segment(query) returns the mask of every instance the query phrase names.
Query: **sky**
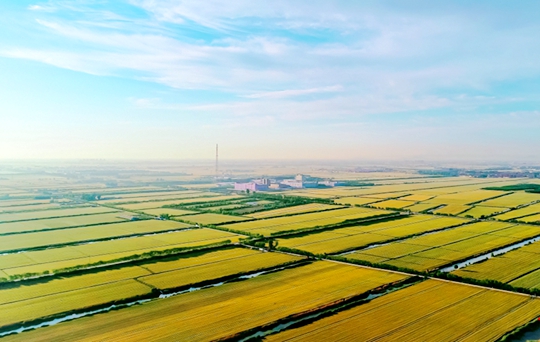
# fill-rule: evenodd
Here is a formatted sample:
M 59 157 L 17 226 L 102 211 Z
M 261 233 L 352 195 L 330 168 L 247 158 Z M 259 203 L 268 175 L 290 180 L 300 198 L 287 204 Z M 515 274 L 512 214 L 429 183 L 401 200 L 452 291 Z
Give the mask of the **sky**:
M 0 1 L 0 159 L 212 159 L 219 142 L 221 159 L 432 160 L 448 160 L 540 162 L 540 3 L 533 1 L 402 1 L 233 0 L 225 1 L 133 0 L 120 1 L 62 0 L 36 1 Z

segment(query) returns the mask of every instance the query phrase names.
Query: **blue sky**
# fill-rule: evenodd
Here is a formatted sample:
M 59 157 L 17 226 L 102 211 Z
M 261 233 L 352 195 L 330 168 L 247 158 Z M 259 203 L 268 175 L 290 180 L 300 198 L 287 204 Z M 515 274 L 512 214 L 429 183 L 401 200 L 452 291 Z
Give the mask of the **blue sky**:
M 512 160 L 539 163 L 540 129 L 540 36 L 539 3 L 532 1 L 444 1 L 253 1 L 241 0 L 219 1 L 138 0 L 118 1 L 21 1 L 0 2 L 0 158 L 212 158 L 215 143 L 219 141 L 222 159 L 255 159 Z

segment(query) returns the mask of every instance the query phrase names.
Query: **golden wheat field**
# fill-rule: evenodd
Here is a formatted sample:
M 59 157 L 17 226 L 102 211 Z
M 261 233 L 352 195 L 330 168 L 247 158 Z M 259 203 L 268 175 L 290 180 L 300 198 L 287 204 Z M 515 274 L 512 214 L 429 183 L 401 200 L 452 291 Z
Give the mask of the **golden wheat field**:
M 70 243 L 99 239 L 103 239 L 136 234 L 157 232 L 162 231 L 189 228 L 190 224 L 172 221 L 148 220 L 133 221 L 86 227 L 65 229 L 3 236 L 0 240 L 0 251 L 5 250 L 10 250 L 27 249 L 39 247 L 44 247 L 50 245 Z
M 536 318 L 540 313 L 540 300 L 521 295 L 483 289 L 435 280 L 428 280 L 421 283 L 376 299 L 370 302 L 322 319 L 310 324 L 295 328 L 267 337 L 266 341 L 321 341 L 334 340 L 387 341 L 495 341 L 507 332 Z
M 481 205 L 484 206 L 503 207 L 510 208 L 514 208 L 518 206 L 528 204 L 536 201 L 540 201 L 540 194 L 536 194 L 528 193 L 520 191 L 520 192 L 511 193 L 504 196 L 482 202 Z
M 324 253 L 328 254 L 335 253 L 353 248 L 363 247 L 370 244 L 382 242 L 415 234 L 441 229 L 460 224 L 466 223 L 467 221 L 455 218 L 443 218 L 420 215 L 402 218 L 398 220 L 389 221 L 362 226 L 355 226 L 328 231 L 296 238 L 284 239 L 279 239 L 281 246 L 303 250 L 313 253 Z
M 504 207 L 489 207 L 485 206 L 475 205 L 474 207 L 459 214 L 459 216 L 469 216 L 475 218 L 487 217 L 500 213 L 507 211 L 508 209 Z
M 524 238 L 536 236 L 540 231 L 537 227 L 533 227 L 495 222 L 479 222 L 444 231 L 407 239 L 397 242 L 373 248 L 360 250 L 351 254 L 347 254 L 346 258 L 370 261 L 372 256 L 376 257 L 379 262 L 400 267 L 404 267 L 419 271 L 430 270 L 460 260 L 497 249 L 517 242 Z M 410 251 L 410 253 L 395 255 L 403 251 Z
M 107 262 L 116 259 L 154 251 L 161 251 L 176 248 L 194 248 L 209 245 L 226 241 L 237 242 L 240 236 L 232 233 L 202 228 L 204 229 L 185 230 L 177 232 L 98 242 L 87 244 L 19 253 L 0 255 L 0 263 L 2 271 L 10 275 L 48 271 L 98 262 Z
M 252 218 L 259 219 L 274 217 L 289 215 L 305 213 L 322 211 L 342 208 L 342 206 L 325 204 L 313 203 L 301 205 L 272 210 L 268 210 L 245 215 Z
M 392 199 L 388 200 L 371 204 L 370 206 L 377 208 L 386 209 L 400 209 L 413 205 L 414 203 L 413 201 L 409 201 Z
M 0 214 L 0 223 L 7 222 L 16 221 L 33 220 L 46 218 L 59 217 L 69 216 L 86 215 L 106 213 L 114 212 L 118 210 L 105 207 L 81 207 L 79 208 L 69 208 L 46 210 L 32 211 L 16 213 L 8 213 Z
M 494 218 L 500 220 L 505 220 L 503 221 L 517 219 L 537 214 L 540 214 L 540 203 L 536 203 L 538 204 L 534 204 L 514 210 L 509 211 L 504 213 L 500 215 L 495 216 Z
M 99 214 L 64 217 L 34 220 L 29 221 L 9 222 L 0 224 L 0 234 L 13 233 L 19 233 L 31 231 L 36 231 L 61 228 L 65 228 L 90 225 L 103 224 L 127 221 L 126 217 L 130 216 L 127 213 L 118 211 L 113 213 Z
M 478 279 L 488 279 L 495 280 L 506 283 L 517 279 L 530 272 L 540 268 L 540 253 L 537 246 L 533 246 L 534 249 L 528 246 L 491 258 L 486 261 L 468 266 L 462 269 L 457 270 L 452 273 L 462 277 Z
M 239 222 L 249 220 L 252 218 L 247 217 L 227 215 L 214 213 L 203 213 L 201 214 L 189 215 L 185 215 L 179 218 L 183 221 L 193 223 L 205 225 L 214 225 L 226 223 Z
M 339 300 L 360 294 L 385 284 L 403 280 L 406 276 L 380 270 L 369 269 L 330 262 L 319 261 L 312 264 L 256 277 L 246 281 L 231 283 L 220 286 L 153 301 L 141 305 L 84 318 L 74 321 L 6 337 L 5 341 L 68 341 L 88 341 L 125 339 L 128 335 L 131 341 L 165 340 L 188 341 L 206 341 L 233 336 L 242 331 L 275 321 L 284 317 L 320 307 Z

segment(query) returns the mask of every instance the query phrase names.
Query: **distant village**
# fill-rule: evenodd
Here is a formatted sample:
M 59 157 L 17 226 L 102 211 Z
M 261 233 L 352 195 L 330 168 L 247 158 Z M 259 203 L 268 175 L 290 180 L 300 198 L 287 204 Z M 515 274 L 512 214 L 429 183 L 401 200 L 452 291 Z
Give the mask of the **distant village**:
M 255 179 L 249 182 L 238 183 L 234 183 L 234 191 L 252 191 L 250 192 L 258 191 L 279 190 L 292 189 L 326 187 L 332 187 L 345 185 L 345 183 L 331 180 L 315 181 L 308 181 L 306 176 L 298 173 L 295 178 L 279 180 L 266 178 L 259 179 Z

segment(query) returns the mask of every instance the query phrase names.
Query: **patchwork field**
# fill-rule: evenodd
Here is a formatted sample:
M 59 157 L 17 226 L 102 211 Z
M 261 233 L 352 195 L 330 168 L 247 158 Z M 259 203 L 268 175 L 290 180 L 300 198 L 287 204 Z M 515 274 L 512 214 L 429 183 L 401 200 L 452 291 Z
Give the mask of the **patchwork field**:
M 387 201 L 378 202 L 370 205 L 377 208 L 388 209 L 400 209 L 413 205 L 414 203 L 413 201 L 397 200 L 385 200 Z
M 0 214 L 0 223 L 7 222 L 16 221 L 33 220 L 46 218 L 61 217 L 69 216 L 86 215 L 114 212 L 118 210 L 105 207 L 82 207 L 80 208 L 72 208 L 49 210 L 33 211 L 17 213 L 8 213 Z
M 470 216 L 476 218 L 486 217 L 499 213 L 503 212 L 508 210 L 508 208 L 502 207 L 489 207 L 477 205 L 473 207 L 473 208 L 461 213 L 459 216 Z
M 307 229 L 336 224 L 351 220 L 366 219 L 378 216 L 387 215 L 393 213 L 387 211 L 364 208 L 346 208 L 328 211 L 296 215 L 292 216 L 272 218 L 228 225 L 224 225 L 224 227 L 238 231 L 261 234 L 266 236 L 290 231 Z
M 400 341 L 471 341 L 496 341 L 508 331 L 534 320 L 540 313 L 540 300 L 521 295 L 489 290 L 434 280 L 428 280 L 421 283 L 395 292 L 311 323 L 298 328 L 294 328 L 266 337 L 266 341 Z
M 361 226 L 355 226 L 317 233 L 295 238 L 285 239 L 279 239 L 280 246 L 298 249 L 318 254 L 326 253 L 327 254 L 336 253 L 355 248 L 364 247 L 370 244 L 383 242 L 394 239 L 445 228 L 466 223 L 469 221 L 456 218 L 448 218 L 436 217 L 425 215 L 415 215 L 417 216 L 404 217 L 395 220 Z
M 181 220 L 188 222 L 206 225 L 214 225 L 226 223 L 237 222 L 251 220 L 251 218 L 247 217 L 236 216 L 220 214 L 210 213 L 202 213 L 204 214 L 188 215 L 181 216 Z
M 457 204 L 448 204 L 441 208 L 435 210 L 432 212 L 436 214 L 457 215 L 472 208 L 473 207 L 465 205 Z
M 65 228 L 83 226 L 127 221 L 126 217 L 130 217 L 127 213 L 118 211 L 113 213 L 87 215 L 63 217 L 57 218 L 43 219 L 27 221 L 23 221 L 3 223 L 0 224 L 0 234 L 15 233 L 21 233 L 31 231 L 36 231 L 52 229 Z
M 523 192 L 516 192 L 501 197 L 485 201 L 480 204 L 483 206 L 504 207 L 509 208 L 514 208 L 518 206 L 528 204 L 533 202 L 540 201 L 540 194 L 535 194 Z
M 146 209 L 141 211 L 145 214 L 146 214 L 154 216 L 159 216 L 163 214 L 167 214 L 173 217 L 186 215 L 193 214 L 197 214 L 198 212 L 191 210 L 178 209 L 168 208 L 158 208 L 156 209 Z
M 153 288 L 165 289 L 180 288 L 196 284 L 201 282 L 278 266 L 300 260 L 302 258 L 276 253 L 267 253 L 241 248 L 236 248 L 227 250 L 210 252 L 199 256 L 189 256 L 166 261 L 149 263 L 141 265 L 62 278 L 48 279 L 33 284 L 5 289 L 0 289 L 0 329 L 9 325 L 51 316 L 57 314 L 150 294 Z
M 145 202 L 130 204 L 122 204 L 118 207 L 128 210 L 132 210 L 153 209 L 160 208 L 166 206 L 179 206 L 196 203 L 208 203 L 216 201 L 232 200 L 242 198 L 237 195 L 229 195 L 225 196 L 217 194 L 213 196 L 209 196 L 190 198 L 174 200 Z
M 239 235 L 221 231 L 206 229 L 183 230 L 176 232 L 98 242 L 86 244 L 12 254 L 0 255 L 1 270 L 7 275 L 21 275 L 27 273 L 55 272 L 55 270 L 100 262 L 106 263 L 123 258 L 141 254 L 178 248 L 194 248 L 211 245 L 227 241 L 238 242 Z
M 346 298 L 357 295 L 389 283 L 403 280 L 405 276 L 393 273 L 322 261 L 308 265 L 264 275 L 244 281 L 225 284 L 221 286 L 149 302 L 145 304 L 84 318 L 74 321 L 6 337 L 5 341 L 73 341 L 120 340 L 129 336 L 131 341 L 166 340 L 187 341 L 206 341 L 233 336 L 243 331 L 276 321 L 287 316 L 315 309 Z
M 274 217 L 289 215 L 305 213 L 322 211 L 334 209 L 343 208 L 341 206 L 324 204 L 314 203 L 309 204 L 301 205 L 272 210 L 263 211 L 254 213 L 246 215 L 252 218 L 259 219 Z
M 141 221 L 133 221 L 86 227 L 65 229 L 3 236 L 0 240 L 0 251 L 6 251 L 28 249 L 53 245 L 72 243 L 83 241 L 112 238 L 137 234 L 148 233 L 187 228 L 192 225 L 173 221 L 147 220 Z
M 512 210 L 503 214 L 495 216 L 496 219 L 503 220 L 505 220 L 503 221 L 517 219 L 519 218 L 536 214 L 540 214 L 540 203 L 536 203 L 538 204 L 533 204 L 516 210 Z
M 333 200 L 336 204 L 353 205 L 357 205 L 359 206 L 368 204 L 373 203 L 378 201 L 382 201 L 380 199 L 361 197 L 342 197 L 337 199 Z
M 532 226 L 516 225 L 497 222 L 479 222 L 449 230 L 412 238 L 378 247 L 362 250 L 346 255 L 347 259 L 356 259 L 402 267 L 420 271 L 427 271 L 471 257 L 518 242 L 524 239 L 540 235 L 540 228 Z
M 470 278 L 481 280 L 494 280 L 513 285 L 519 287 L 536 288 L 540 289 L 540 243 L 536 242 L 505 254 L 493 257 L 486 261 L 468 266 L 462 269 L 457 270 L 452 273 L 461 277 Z

